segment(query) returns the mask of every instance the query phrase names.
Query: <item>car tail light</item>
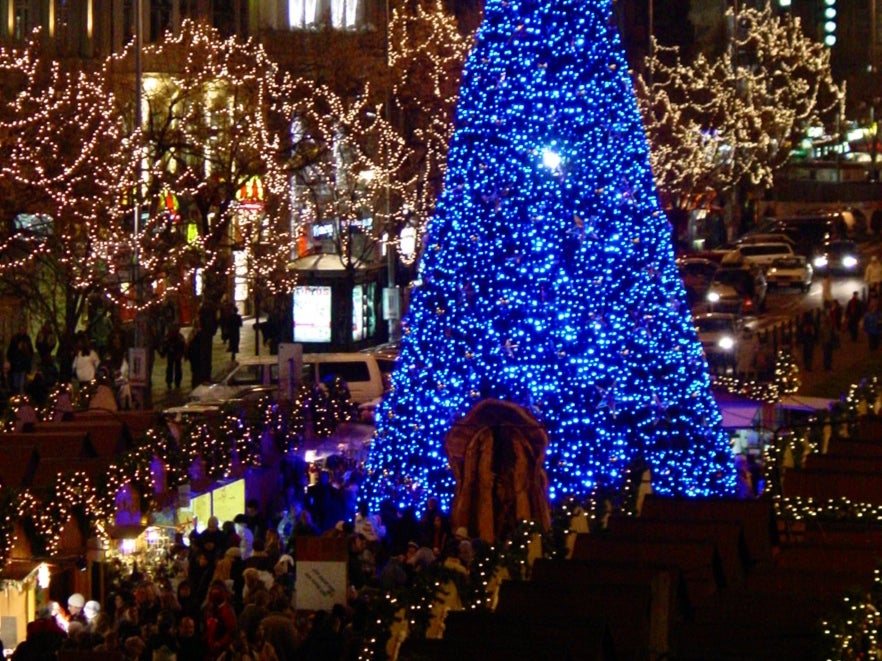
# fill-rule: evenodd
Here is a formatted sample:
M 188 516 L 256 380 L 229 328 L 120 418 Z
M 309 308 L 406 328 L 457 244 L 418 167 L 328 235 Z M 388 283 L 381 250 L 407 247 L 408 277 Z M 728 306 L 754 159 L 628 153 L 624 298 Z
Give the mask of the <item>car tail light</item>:
M 752 312 L 754 307 L 752 299 L 749 297 L 745 297 L 742 308 L 743 312 L 748 313 Z

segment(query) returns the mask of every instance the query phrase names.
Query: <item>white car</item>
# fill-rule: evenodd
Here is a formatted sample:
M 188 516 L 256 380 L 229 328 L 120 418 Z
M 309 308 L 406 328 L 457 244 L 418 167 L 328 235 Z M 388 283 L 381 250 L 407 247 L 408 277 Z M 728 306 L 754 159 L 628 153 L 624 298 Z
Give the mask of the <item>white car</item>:
M 781 257 L 774 260 L 766 271 L 766 278 L 768 285 L 779 287 L 796 287 L 805 292 L 809 290 L 813 277 L 813 267 L 803 256 L 795 255 L 788 257 Z
M 738 341 L 742 328 L 742 321 L 738 315 L 729 313 L 707 313 L 694 316 L 694 322 L 698 338 L 702 345 L 707 361 L 710 366 L 723 372 L 730 367 L 734 371 L 737 360 Z

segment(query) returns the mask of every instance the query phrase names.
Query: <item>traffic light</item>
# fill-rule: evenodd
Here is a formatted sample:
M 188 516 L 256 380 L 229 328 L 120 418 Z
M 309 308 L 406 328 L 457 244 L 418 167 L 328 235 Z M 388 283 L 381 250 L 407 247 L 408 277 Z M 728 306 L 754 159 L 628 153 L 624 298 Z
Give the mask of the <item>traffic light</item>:
M 836 44 L 837 16 L 836 0 L 823 0 L 823 14 L 822 19 L 824 42 L 826 46 L 831 47 Z

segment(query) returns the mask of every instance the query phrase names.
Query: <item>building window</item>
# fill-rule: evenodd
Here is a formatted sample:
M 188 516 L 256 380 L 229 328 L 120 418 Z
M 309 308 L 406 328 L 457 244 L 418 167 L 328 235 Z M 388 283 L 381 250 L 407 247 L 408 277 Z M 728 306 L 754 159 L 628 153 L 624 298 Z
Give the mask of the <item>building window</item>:
M 14 35 L 17 40 L 24 40 L 29 36 L 31 29 L 29 22 L 28 0 L 15 0 L 14 7 Z
M 171 0 L 152 0 L 150 4 L 150 19 L 149 40 L 154 43 L 161 41 L 166 31 L 172 29 L 172 5 Z
M 236 36 L 236 13 L 235 0 L 214 0 L 212 7 L 212 24 L 220 33 L 222 37 L 227 38 Z
M 294 28 L 306 28 L 318 23 L 318 0 L 289 0 L 288 4 L 289 20 L 289 27 Z
M 337 29 L 353 29 L 357 27 L 358 0 L 331 0 L 331 22 L 333 27 Z

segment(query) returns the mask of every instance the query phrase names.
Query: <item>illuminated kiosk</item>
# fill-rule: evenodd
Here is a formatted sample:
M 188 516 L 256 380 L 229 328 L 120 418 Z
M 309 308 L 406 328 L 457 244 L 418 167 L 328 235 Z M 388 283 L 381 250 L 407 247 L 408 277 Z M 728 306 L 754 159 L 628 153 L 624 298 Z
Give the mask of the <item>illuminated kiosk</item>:
M 288 267 L 297 271 L 300 277 L 292 295 L 292 341 L 303 345 L 304 352 L 351 351 L 385 342 L 388 335 L 387 325 L 383 322 L 382 293 L 386 277 L 386 265 L 380 262 L 369 263 L 361 261 L 355 262 L 347 269 L 337 254 L 324 254 L 304 255 Z

